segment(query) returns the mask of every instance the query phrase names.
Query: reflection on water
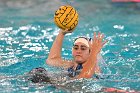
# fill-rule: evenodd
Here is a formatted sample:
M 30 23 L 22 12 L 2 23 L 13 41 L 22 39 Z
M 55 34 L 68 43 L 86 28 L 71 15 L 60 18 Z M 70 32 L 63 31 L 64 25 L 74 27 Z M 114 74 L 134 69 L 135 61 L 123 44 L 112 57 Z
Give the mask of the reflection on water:
M 72 1 L 64 0 L 5 0 L 1 0 L 0 3 L 0 65 L 0 89 L 3 93 L 5 88 L 5 92 L 16 92 L 20 91 L 35 92 L 63 92 L 70 92 L 75 90 L 75 92 L 92 91 L 97 91 L 104 87 L 114 87 L 123 89 L 127 90 L 132 89 L 139 90 L 140 88 L 139 81 L 140 83 L 140 61 L 140 45 L 139 36 L 140 38 L 139 29 L 140 21 L 139 16 L 139 12 L 138 8 L 132 6 L 132 4 L 127 5 L 127 7 L 123 7 L 127 4 L 116 5 L 108 0 L 99 1 L 99 0 L 90 1 L 78 0 L 70 0 Z M 66 36 L 64 42 L 62 56 L 68 59 L 72 58 L 71 51 L 72 43 L 75 38 L 80 35 L 84 36 L 92 37 L 94 31 L 100 31 L 104 33 L 107 40 L 109 40 L 108 42 L 101 52 L 105 60 L 106 65 L 101 66 L 103 70 L 103 74 L 104 80 L 86 80 L 72 81 L 62 82 L 61 86 L 57 86 L 46 84 L 34 84 L 25 80 L 19 76 L 24 76 L 23 74 L 30 71 L 32 69 L 38 67 L 44 67 L 50 71 L 56 72 L 58 68 L 54 69 L 51 67 L 46 66 L 45 61 L 47 57 L 53 41 L 55 37 L 58 33 L 58 29 L 53 21 L 53 16 L 55 11 L 59 6 L 66 4 L 72 4 L 77 10 L 79 14 L 79 23 L 77 27 L 75 32 Z

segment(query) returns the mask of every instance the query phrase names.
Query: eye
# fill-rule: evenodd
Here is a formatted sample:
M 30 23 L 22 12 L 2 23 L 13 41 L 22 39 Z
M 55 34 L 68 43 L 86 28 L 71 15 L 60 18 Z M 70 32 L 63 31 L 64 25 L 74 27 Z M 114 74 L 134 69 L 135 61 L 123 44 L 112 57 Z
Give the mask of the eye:
M 74 50 L 78 50 L 78 47 L 76 46 L 73 47 Z
M 84 47 L 81 47 L 81 50 L 86 50 L 88 48 Z

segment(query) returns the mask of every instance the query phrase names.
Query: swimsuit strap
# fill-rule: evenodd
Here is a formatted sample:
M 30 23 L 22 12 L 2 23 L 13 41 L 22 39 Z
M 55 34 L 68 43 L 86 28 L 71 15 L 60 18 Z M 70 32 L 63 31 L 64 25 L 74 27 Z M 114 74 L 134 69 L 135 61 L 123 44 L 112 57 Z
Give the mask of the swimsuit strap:
M 73 66 L 69 68 L 68 69 L 68 76 L 70 77 L 74 77 L 79 74 L 82 68 L 83 68 L 82 65 L 83 64 L 78 64 L 75 70 L 74 71 L 74 66 Z
M 77 65 L 76 70 L 81 70 L 83 68 L 82 64 L 78 64 L 78 67 Z

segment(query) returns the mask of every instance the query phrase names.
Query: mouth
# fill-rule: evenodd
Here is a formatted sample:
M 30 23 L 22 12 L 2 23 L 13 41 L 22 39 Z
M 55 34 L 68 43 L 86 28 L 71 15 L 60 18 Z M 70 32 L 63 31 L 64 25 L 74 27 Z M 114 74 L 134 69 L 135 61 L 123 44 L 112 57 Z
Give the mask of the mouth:
M 81 55 L 76 55 L 76 57 L 81 57 Z

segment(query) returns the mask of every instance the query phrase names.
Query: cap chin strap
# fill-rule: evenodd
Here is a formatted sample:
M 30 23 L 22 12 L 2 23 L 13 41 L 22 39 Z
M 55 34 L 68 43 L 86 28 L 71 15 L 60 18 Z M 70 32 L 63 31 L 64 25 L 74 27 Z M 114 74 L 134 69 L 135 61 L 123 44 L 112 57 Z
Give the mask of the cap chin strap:
M 89 47 L 89 44 L 87 40 L 83 38 L 78 38 L 74 43 L 74 45 L 79 42 L 83 43 L 84 44 L 88 47 Z

